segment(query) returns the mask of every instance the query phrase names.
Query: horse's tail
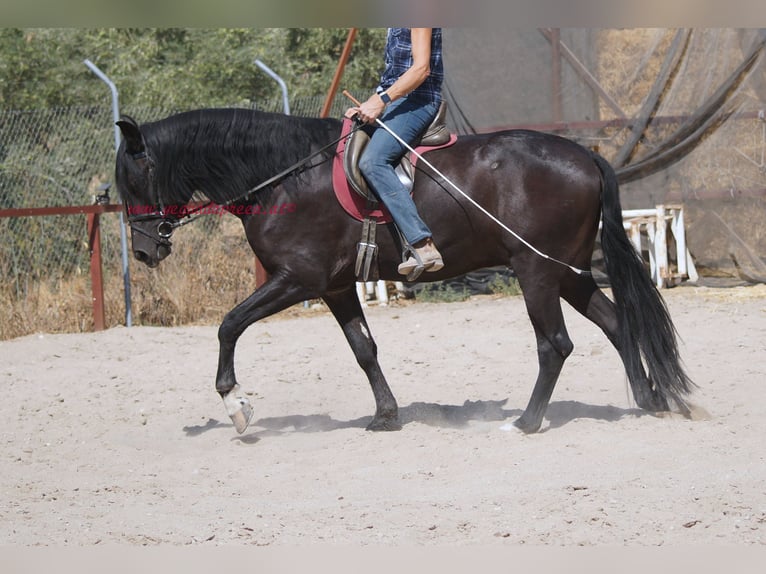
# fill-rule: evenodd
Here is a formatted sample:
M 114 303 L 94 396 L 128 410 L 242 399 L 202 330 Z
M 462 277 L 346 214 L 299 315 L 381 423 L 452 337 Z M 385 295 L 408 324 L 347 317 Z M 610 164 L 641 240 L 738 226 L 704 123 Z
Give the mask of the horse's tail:
M 631 243 L 624 229 L 617 177 L 613 168 L 603 157 L 594 152 L 593 157 L 602 175 L 602 219 L 601 243 L 607 274 L 609 278 L 617 311 L 619 348 L 631 385 L 634 389 L 644 381 L 643 358 L 654 391 L 666 404 L 671 398 L 683 412 L 688 413 L 688 408 L 683 397 L 691 392 L 694 385 L 684 371 L 679 355 L 675 329 L 664 301 L 646 269 L 643 261 Z

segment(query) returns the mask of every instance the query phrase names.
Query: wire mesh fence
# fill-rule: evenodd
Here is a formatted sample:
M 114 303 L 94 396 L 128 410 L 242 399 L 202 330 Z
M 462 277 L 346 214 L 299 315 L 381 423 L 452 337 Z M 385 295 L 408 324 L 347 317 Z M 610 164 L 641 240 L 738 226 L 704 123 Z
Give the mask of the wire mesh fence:
M 113 179 L 114 161 L 114 126 L 111 106 L 20 111 L 0 110 L 0 209 L 91 205 Z M 0 217 L 0 301 L 0 339 L 21 335 L 38 330 L 86 330 L 90 328 L 89 264 L 90 260 L 85 215 Z M 119 214 L 109 213 L 101 216 L 101 238 L 104 275 L 107 288 L 107 320 L 110 325 L 122 323 L 124 310 L 120 296 L 122 271 Z M 157 321 L 160 314 L 151 311 L 161 297 L 141 299 L 153 290 L 140 282 L 149 279 L 143 271 L 130 264 L 139 304 L 138 320 Z M 120 110 L 142 123 L 160 119 L 180 110 L 133 107 Z M 291 113 L 295 115 L 318 116 L 325 99 L 317 96 L 291 102 Z M 197 239 L 196 234 L 208 234 L 226 225 L 217 216 L 203 219 L 196 229 L 187 234 L 187 242 Z M 257 106 L 264 111 L 283 112 L 281 98 Z M 336 98 L 330 115 L 342 113 L 344 103 Z M 241 287 L 234 290 L 241 294 L 250 278 L 245 276 Z M 63 316 L 70 316 L 59 328 L 55 326 Z M 117 202 L 116 192 L 112 190 L 110 202 Z M 176 311 L 173 315 L 179 322 L 182 314 Z M 141 309 L 142 301 L 148 309 Z

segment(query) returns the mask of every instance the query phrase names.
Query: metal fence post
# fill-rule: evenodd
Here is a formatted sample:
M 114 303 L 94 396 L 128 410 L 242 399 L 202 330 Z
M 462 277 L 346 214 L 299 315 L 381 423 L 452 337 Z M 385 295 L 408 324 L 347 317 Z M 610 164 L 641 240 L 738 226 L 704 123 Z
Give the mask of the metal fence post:
M 122 266 L 124 288 L 125 308 L 125 320 L 127 328 L 132 326 L 132 310 L 130 284 L 130 276 L 128 260 L 128 252 L 126 228 L 124 218 L 124 213 L 121 209 L 119 216 L 120 220 L 120 232 L 121 244 Z M 89 59 L 85 59 L 84 64 L 109 86 L 112 96 L 113 122 L 115 149 L 115 154 L 119 148 L 120 142 L 120 134 L 119 127 L 115 124 L 119 119 L 119 100 L 117 88 L 113 82 L 94 64 Z M 121 198 L 117 200 L 121 203 Z
M 281 89 L 283 97 L 283 110 L 285 115 L 290 115 L 290 111 L 288 93 L 287 87 L 283 79 L 272 70 L 268 66 L 258 59 L 253 62 L 268 75 L 277 82 Z M 257 288 L 264 284 L 268 279 L 268 273 L 264 270 L 256 254 L 255 259 L 255 276 L 256 288 Z
M 285 115 L 290 115 L 290 111 L 287 87 L 283 79 L 272 70 L 268 66 L 258 59 L 256 59 L 254 63 L 268 75 L 277 82 L 281 89 L 283 96 L 283 108 Z

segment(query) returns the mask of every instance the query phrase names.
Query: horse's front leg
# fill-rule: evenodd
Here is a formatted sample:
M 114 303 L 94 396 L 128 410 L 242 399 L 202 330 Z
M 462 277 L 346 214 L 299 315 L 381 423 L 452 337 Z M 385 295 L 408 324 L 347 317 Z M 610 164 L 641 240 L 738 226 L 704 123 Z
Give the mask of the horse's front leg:
M 353 285 L 346 290 L 324 295 L 323 299 L 329 307 L 342 329 L 350 345 L 358 363 L 365 372 L 371 386 L 376 405 L 376 410 L 373 418 L 366 428 L 372 431 L 386 431 L 401 430 L 401 425 L 398 418 L 398 405 L 385 379 L 377 359 L 377 347 L 364 317 L 361 305 Z
M 286 277 L 275 275 L 245 300 L 227 314 L 219 328 L 218 335 L 220 348 L 216 384 L 216 389 L 222 398 L 228 414 L 232 420 L 238 433 L 243 433 L 253 418 L 253 411 L 246 396 L 242 393 L 236 379 L 234 367 L 234 354 L 237 341 L 248 326 L 261 319 L 269 316 L 310 297 L 306 290 L 290 282 Z

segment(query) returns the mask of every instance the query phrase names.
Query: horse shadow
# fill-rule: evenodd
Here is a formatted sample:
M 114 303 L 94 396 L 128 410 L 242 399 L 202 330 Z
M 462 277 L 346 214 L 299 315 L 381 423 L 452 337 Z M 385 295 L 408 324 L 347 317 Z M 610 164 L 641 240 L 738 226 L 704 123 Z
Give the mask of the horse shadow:
M 508 399 L 498 400 L 466 400 L 462 405 L 416 402 L 399 408 L 399 416 L 402 427 L 415 422 L 441 428 L 464 428 L 474 422 L 500 422 L 519 417 L 524 412 L 520 409 L 509 409 L 505 408 Z M 257 443 L 261 438 L 298 433 L 328 432 L 350 428 L 365 429 L 372 419 L 371 415 L 349 420 L 339 420 L 325 414 L 313 414 L 262 418 L 251 423 L 251 428 L 258 427 L 263 428 L 231 439 L 245 443 Z M 544 427 L 541 432 L 562 427 L 578 419 L 589 419 L 610 422 L 615 422 L 627 416 L 638 417 L 650 414 L 638 408 L 622 408 L 610 405 L 594 405 L 568 400 L 550 402 L 545 417 L 549 424 Z M 195 437 L 211 430 L 234 426 L 211 418 L 203 425 L 186 426 L 182 429 L 188 437 Z
M 610 405 L 593 405 L 576 401 L 567 400 L 551 402 L 546 411 L 545 418 L 550 423 L 543 431 L 560 428 L 578 419 L 588 419 L 609 422 L 616 422 L 626 417 L 641 417 L 652 414 L 637 407 L 629 408 L 623 408 Z

